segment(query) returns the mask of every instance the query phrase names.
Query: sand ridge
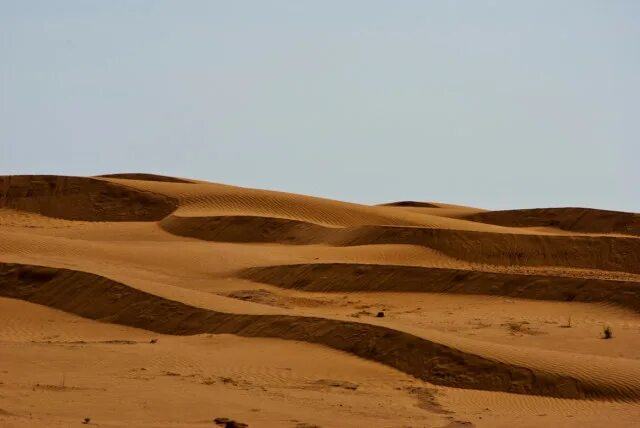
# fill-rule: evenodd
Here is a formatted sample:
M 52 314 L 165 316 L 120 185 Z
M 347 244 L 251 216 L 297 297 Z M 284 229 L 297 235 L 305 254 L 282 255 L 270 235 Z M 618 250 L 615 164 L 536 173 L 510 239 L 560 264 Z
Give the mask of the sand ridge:
M 130 355 L 151 356 L 150 339 L 186 344 L 198 369 L 167 363 L 165 371 L 178 375 L 136 375 L 124 388 L 137 389 L 161 402 L 169 396 L 169 380 L 179 381 L 195 393 L 208 381 L 238 414 L 232 416 L 256 426 L 333 426 L 330 414 L 341 417 L 345 426 L 421 426 L 430 419 L 428 426 L 499 426 L 498 420 L 516 421 L 524 427 L 523 412 L 554 408 L 547 417 L 563 426 L 578 426 L 602 413 L 624 426 L 616 412 L 637 415 L 640 368 L 634 346 L 640 326 L 638 287 L 640 283 L 640 239 L 637 232 L 638 214 L 576 208 L 497 211 L 433 202 L 406 201 L 373 206 L 150 174 L 114 174 L 98 177 L 0 176 L 0 273 L 1 340 L 10 345 L 4 355 L 21 371 L 46 374 L 36 355 L 47 352 L 59 365 L 82 360 L 81 349 L 103 349 L 117 367 Z M 254 375 L 202 377 L 209 363 L 190 337 L 244 337 L 241 342 L 227 341 L 229 352 L 256 352 L 274 342 L 283 355 L 314 354 L 304 346 L 320 347 L 330 360 L 354 368 L 362 360 L 384 373 L 397 373 L 396 380 L 379 387 L 359 375 L 308 379 Z M 51 379 L 28 390 L 23 401 L 7 400 L 7 375 L 11 391 L 23 390 L 12 371 L 0 374 L 0 416 L 19 426 L 28 426 L 26 407 L 38 402 L 38 394 L 89 392 L 86 403 L 109 394 L 101 389 L 63 389 Z M 206 417 L 154 420 L 152 413 L 127 411 L 139 426 L 205 425 Z M 50 424 L 65 426 L 76 407 L 58 404 L 62 409 Z M 96 327 L 75 329 L 79 319 L 99 320 L 108 333 L 96 334 Z M 106 420 L 100 426 L 128 426 L 126 421 L 91 407 Z M 319 411 L 317 416 L 286 405 L 287 396 Z M 367 396 L 386 393 L 390 401 L 368 409 Z M 65 312 L 45 322 L 39 305 Z M 614 340 L 600 339 L 604 325 L 613 325 Z M 163 396 L 140 387 L 139 382 L 157 383 Z M 258 412 L 241 404 L 248 397 L 261 404 Z M 265 365 L 259 372 L 280 373 L 280 368 Z M 99 378 L 107 390 L 118 389 L 105 377 Z M 194 409 L 187 401 L 178 399 L 180 409 Z M 83 370 L 83 379 L 95 376 Z M 288 389 L 287 383 L 305 385 Z M 563 413 L 574 413 L 570 422 Z

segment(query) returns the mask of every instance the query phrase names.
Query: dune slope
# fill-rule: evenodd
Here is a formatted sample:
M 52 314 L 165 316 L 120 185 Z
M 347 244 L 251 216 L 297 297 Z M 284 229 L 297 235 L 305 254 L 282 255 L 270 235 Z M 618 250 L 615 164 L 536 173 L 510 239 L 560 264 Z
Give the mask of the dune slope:
M 541 209 L 507 210 L 471 214 L 465 217 L 469 220 L 504 226 L 517 227 L 554 227 L 564 230 L 578 232 L 605 233 L 614 233 L 640 236 L 640 214 L 583 208 L 547 208 Z
M 150 174 L 129 173 L 94 177 L 0 176 L 0 302 L 22 302 L 6 305 L 0 336 L 10 346 L 3 351 L 15 367 L 0 373 L 0 416 L 16 426 L 29 426 L 27 417 L 50 418 L 51 426 L 66 426 L 77 407 L 56 400 L 59 411 L 43 406 L 37 395 L 26 394 L 24 400 L 10 400 L 9 384 L 17 391 L 68 391 L 50 384 L 45 388 L 20 385 L 23 355 L 34 368 L 36 351 L 68 367 L 64 360 L 83 361 L 83 356 L 67 352 L 67 346 L 105 346 L 114 365 L 125 368 L 130 357 L 122 346 L 135 345 L 153 336 L 188 344 L 189 359 L 207 370 L 207 347 L 191 337 L 245 337 L 242 343 L 225 339 L 230 362 L 235 351 L 259 355 L 267 340 L 278 340 L 278 355 L 299 357 L 315 346 L 344 356 L 327 358 L 353 368 L 362 360 L 397 379 L 379 387 L 365 378 L 305 380 L 257 375 L 249 383 L 221 381 L 230 406 L 251 426 L 299 426 L 329 425 L 333 414 L 347 426 L 421 426 L 419 420 L 429 419 L 434 426 L 500 426 L 498 420 L 521 421 L 522 410 L 551 405 L 540 396 L 563 400 L 546 421 L 552 425 L 581 426 L 605 414 L 608 423 L 622 426 L 629 421 L 616 415 L 640 415 L 640 332 L 640 239 L 638 214 L 578 208 L 560 208 L 494 211 L 435 202 L 406 201 L 373 206 Z M 32 345 L 33 328 L 27 326 L 40 310 L 36 304 L 119 328 L 115 342 L 82 331 L 72 334 L 71 324 L 56 315 L 38 327 L 56 332 Z M 356 410 L 379 392 L 391 398 L 364 414 Z M 292 420 L 300 412 L 286 400 L 294 398 L 320 411 L 302 414 L 308 421 Z M 128 426 L 116 413 L 105 413 L 102 426 Z M 498 403 L 502 413 L 478 412 L 479 403 Z M 319 393 L 337 389 L 344 391 L 321 406 Z M 139 425 L 171 426 L 176 420 L 139 420 Z M 601 339 L 604 326 L 613 327 L 613 340 Z M 240 403 L 244 400 L 255 401 L 265 414 Z M 184 382 L 211 378 L 175 375 Z M 99 394 L 82 396 L 89 407 Z M 183 425 L 204 425 L 203 419 L 188 420 Z M 576 414 L 575 424 L 566 418 L 565 411 Z M 154 378 L 161 391 L 170 385 Z M 117 389 L 106 377 L 95 378 Z M 58 337 L 76 337 L 73 344 Z

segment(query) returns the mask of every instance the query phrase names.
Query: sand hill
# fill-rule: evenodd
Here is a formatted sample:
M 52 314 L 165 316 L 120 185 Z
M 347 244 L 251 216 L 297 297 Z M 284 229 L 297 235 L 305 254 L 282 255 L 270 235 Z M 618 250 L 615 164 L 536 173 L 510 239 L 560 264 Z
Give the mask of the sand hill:
M 640 417 L 640 214 L 578 208 L 556 208 L 496 211 L 432 202 L 401 201 L 374 206 L 148 174 L 114 174 L 100 177 L 0 176 L 0 427 L 67 426 L 133 427 L 216 426 L 214 418 L 226 418 L 255 427 L 442 427 L 635 426 Z M 613 331 L 613 339 L 602 339 L 606 325 Z

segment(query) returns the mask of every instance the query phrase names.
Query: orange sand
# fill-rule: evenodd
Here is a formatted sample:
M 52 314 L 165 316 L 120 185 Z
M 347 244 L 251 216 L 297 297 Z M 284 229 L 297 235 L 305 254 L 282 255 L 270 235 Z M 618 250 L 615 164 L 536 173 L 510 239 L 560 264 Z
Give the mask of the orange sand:
M 0 179 L 0 426 L 77 426 L 88 416 L 89 426 L 112 427 L 216 426 L 213 418 L 226 417 L 256 427 L 441 427 L 634 426 L 640 416 L 640 214 L 574 208 L 495 211 L 431 202 L 403 202 L 369 206 L 298 195 L 144 174 L 117 174 L 101 177 L 15 176 Z M 604 325 L 612 326 L 614 339 L 601 339 Z

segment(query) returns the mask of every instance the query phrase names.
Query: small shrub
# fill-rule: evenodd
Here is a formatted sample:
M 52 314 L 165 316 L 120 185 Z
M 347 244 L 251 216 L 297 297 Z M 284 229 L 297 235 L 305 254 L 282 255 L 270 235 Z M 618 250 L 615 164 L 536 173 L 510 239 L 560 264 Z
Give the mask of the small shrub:
M 606 339 L 611 339 L 613 336 L 613 332 L 611 327 L 607 325 L 608 326 L 604 326 L 603 331 L 603 338 Z
M 233 420 L 232 420 L 228 418 L 220 417 L 214 419 L 214 423 L 217 425 L 223 426 L 226 428 L 247 428 L 248 426 L 247 424 Z
M 381 311 L 377 313 L 376 317 L 381 318 L 385 316 L 385 313 L 382 311 Z
M 506 325 L 509 330 L 511 334 L 513 334 L 521 332 L 522 328 L 522 324 L 515 322 L 509 322 L 511 323 L 507 323 Z
M 559 326 L 562 328 L 571 328 L 572 326 L 572 321 L 571 316 L 569 316 L 567 322 L 567 324 Z

